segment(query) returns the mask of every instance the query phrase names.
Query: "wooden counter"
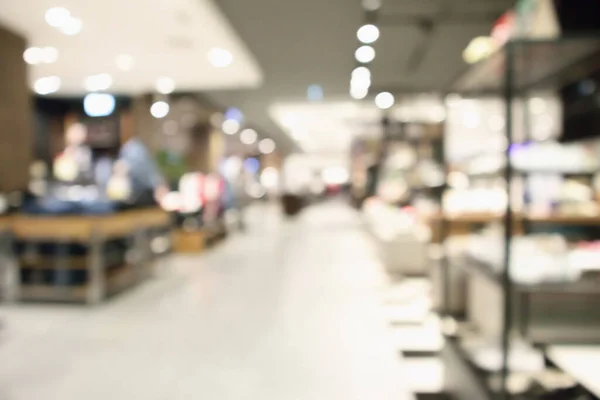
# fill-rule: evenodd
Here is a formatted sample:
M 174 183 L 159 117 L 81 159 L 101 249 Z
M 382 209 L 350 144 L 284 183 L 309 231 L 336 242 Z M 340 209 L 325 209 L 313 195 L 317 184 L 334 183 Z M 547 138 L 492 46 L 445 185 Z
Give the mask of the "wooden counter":
M 18 214 L 11 218 L 10 223 L 15 238 L 26 240 L 50 240 L 55 241 L 68 240 L 82 242 L 87 242 L 95 235 L 107 239 L 126 236 L 137 229 L 144 228 L 158 228 L 162 226 L 168 226 L 170 222 L 170 215 L 157 207 L 145 209 L 125 211 L 109 215 L 95 216 L 74 215 L 64 216 L 37 216 Z
M 171 228 L 171 219 L 169 214 L 157 208 L 148 208 L 119 212 L 111 215 L 91 216 L 78 215 L 62 216 L 40 216 L 17 214 L 8 218 L 8 226 L 16 243 L 28 249 L 32 249 L 33 254 L 28 252 L 15 254 L 14 271 L 12 271 L 14 286 L 10 291 L 13 300 L 62 301 L 82 301 L 92 304 L 99 303 L 107 296 L 132 286 L 151 275 L 152 256 L 151 243 L 154 237 L 162 236 Z M 115 258 L 108 249 L 109 243 L 122 243 L 124 253 Z M 60 273 L 66 276 L 76 273 L 84 274 L 82 278 L 45 278 L 53 273 Z M 42 280 L 31 280 L 23 278 L 25 272 L 45 276 Z M 39 246 L 56 246 L 54 253 L 39 253 Z M 71 253 L 70 246 L 77 244 L 79 253 Z

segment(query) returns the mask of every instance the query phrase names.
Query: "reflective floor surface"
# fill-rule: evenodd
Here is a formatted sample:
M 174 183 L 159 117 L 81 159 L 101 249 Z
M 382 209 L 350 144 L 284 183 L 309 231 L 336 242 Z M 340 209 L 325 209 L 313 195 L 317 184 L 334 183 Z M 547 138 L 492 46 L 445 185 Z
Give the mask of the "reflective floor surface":
M 369 236 L 362 227 L 359 216 L 347 206 L 335 202 L 314 206 L 293 220 L 284 219 L 274 205 L 254 206 L 247 211 L 248 231 L 231 236 L 215 248 L 199 256 L 174 256 L 159 266 L 155 278 L 99 307 L 32 304 L 0 307 L 0 314 L 4 327 L 0 332 L 0 400 L 180 400 L 401 400 L 414 398 L 407 391 L 406 375 L 385 321 L 381 292 L 387 282 Z

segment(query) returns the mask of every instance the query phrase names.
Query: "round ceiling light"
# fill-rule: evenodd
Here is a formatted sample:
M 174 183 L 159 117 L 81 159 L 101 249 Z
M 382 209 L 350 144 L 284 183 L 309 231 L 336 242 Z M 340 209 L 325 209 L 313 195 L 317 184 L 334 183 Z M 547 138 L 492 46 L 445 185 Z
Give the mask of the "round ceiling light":
M 92 93 L 87 95 L 84 99 L 84 110 L 87 115 L 91 117 L 102 117 L 110 115 L 114 111 L 116 103 L 114 96 L 107 94 L 96 93 Z
M 51 77 L 46 77 L 38 79 L 34 84 L 34 88 L 35 92 L 41 95 L 45 95 L 50 94 L 56 92 L 60 89 L 61 83 L 61 79 L 56 76 L 49 76 Z
M 236 134 L 239 130 L 240 129 L 240 125 L 238 121 L 232 119 L 228 119 L 223 122 L 222 127 L 223 132 L 228 135 L 232 135 Z
M 228 50 L 221 48 L 212 48 L 208 53 L 208 60 L 214 67 L 218 68 L 222 68 L 227 67 L 232 64 L 233 60 L 233 55 Z
M 378 10 L 381 6 L 381 0 L 363 0 L 362 3 L 363 8 L 367 11 L 374 11 Z
M 351 86 L 350 90 L 350 94 L 353 99 L 359 100 L 363 99 L 367 96 L 368 92 L 368 87 L 355 86 Z
M 66 8 L 60 7 L 54 7 L 47 10 L 45 14 L 45 19 L 47 23 L 51 26 L 55 28 L 59 28 L 66 25 L 71 18 L 70 13 Z
M 167 116 L 170 110 L 170 108 L 169 104 L 163 101 L 158 101 L 154 103 L 153 103 L 150 109 L 151 115 L 156 118 L 159 119 L 163 118 Z
M 159 93 L 164 94 L 168 94 L 172 93 L 175 89 L 175 83 L 173 79 L 168 77 L 161 77 L 157 79 L 156 84 L 156 89 Z
M 365 66 L 361 66 L 356 68 L 355 68 L 352 73 L 352 80 L 356 79 L 357 80 L 361 81 L 370 80 L 371 78 L 371 74 L 370 70 L 366 67 Z
M 355 55 L 357 61 L 363 63 L 368 63 L 374 60 L 375 56 L 375 51 L 372 46 L 364 45 L 366 46 L 362 46 L 356 50 Z
M 259 142 L 259 150 L 261 153 L 266 155 L 274 152 L 276 148 L 276 146 L 275 142 L 271 139 L 267 138 L 268 139 L 264 139 Z
M 80 19 L 74 18 L 69 18 L 67 22 L 63 25 L 60 28 L 63 33 L 67 35 L 72 36 L 78 34 L 82 29 L 82 22 Z
M 31 65 L 35 65 L 41 63 L 43 58 L 43 53 L 42 49 L 36 47 L 32 47 L 27 49 L 26 49 L 24 53 L 23 54 L 23 58 L 26 63 Z
M 26 63 L 31 65 L 35 65 L 43 63 L 50 64 L 55 63 L 58 59 L 58 50 L 53 47 L 48 47 L 40 48 L 36 47 L 32 47 L 25 50 L 23 54 L 23 58 Z
M 391 93 L 387 92 L 382 92 L 377 95 L 375 99 L 375 103 L 377 107 L 384 110 L 387 109 L 391 108 L 394 104 L 395 100 L 394 96 Z
M 258 136 L 255 130 L 251 129 L 246 129 L 241 132 L 240 136 L 240 140 L 243 144 L 250 145 L 254 144 L 257 140 Z
M 129 71 L 133 69 L 135 64 L 135 62 L 134 57 L 128 54 L 121 54 L 116 57 L 116 64 L 117 68 L 123 71 Z
M 379 38 L 380 34 L 379 28 L 372 24 L 366 24 L 361 27 L 357 32 L 357 36 L 358 40 L 365 44 L 370 44 L 375 42 Z
M 43 48 L 41 54 L 42 58 L 42 62 L 47 64 L 51 64 L 57 61 L 59 56 L 59 53 L 57 49 L 53 47 L 48 46 Z

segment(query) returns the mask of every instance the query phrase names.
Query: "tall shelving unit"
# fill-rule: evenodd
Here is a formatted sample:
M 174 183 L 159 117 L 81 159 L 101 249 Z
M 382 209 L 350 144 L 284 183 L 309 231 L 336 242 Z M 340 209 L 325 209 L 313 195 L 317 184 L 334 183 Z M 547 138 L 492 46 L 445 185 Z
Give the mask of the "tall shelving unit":
M 600 217 L 579 217 L 556 215 L 533 217 L 525 210 L 521 212 L 512 208 L 511 182 L 517 174 L 527 174 L 527 171 L 516 171 L 511 161 L 511 148 L 515 142 L 513 133 L 514 121 L 512 104 L 515 99 L 526 98 L 532 91 L 562 88 L 568 84 L 582 80 L 600 69 L 600 37 L 567 37 L 549 40 L 513 40 L 488 58 L 473 66 L 456 80 L 450 91 L 470 97 L 502 96 L 506 120 L 505 133 L 508 145 L 504 154 L 506 162 L 501 172 L 506 183 L 507 202 L 503 215 L 488 215 L 443 217 L 446 235 L 453 223 L 483 224 L 494 221 L 503 223 L 503 260 L 499 270 L 483 263 L 468 259 L 452 260 L 444 259 L 444 308 L 447 312 L 451 286 L 448 282 L 450 269 L 459 268 L 465 273 L 486 281 L 490 288 L 498 288 L 501 317 L 499 340 L 500 367 L 494 377 L 475 365 L 472 356 L 462 346 L 461 337 L 468 322 L 449 319 L 452 323 L 447 328 L 448 339 L 443 354 L 447 372 L 446 381 L 447 392 L 457 399 L 527 399 L 528 395 L 512 395 L 509 386 L 511 372 L 509 358 L 512 339 L 517 337 L 543 350 L 547 361 L 570 373 L 583 386 L 577 390 L 600 397 L 589 376 L 579 377 L 568 365 L 568 349 L 560 345 L 568 342 L 583 345 L 592 345 L 600 342 L 600 334 L 595 330 L 600 324 L 600 318 L 595 310 L 600 309 L 600 285 L 598 280 L 582 280 L 575 282 L 542 283 L 533 285 L 516 283 L 511 275 L 511 256 L 514 236 L 517 232 L 526 234 L 530 226 L 539 223 L 561 225 L 596 225 L 600 223 Z M 568 326 L 570 306 L 580 318 L 586 311 L 593 323 L 586 332 Z M 600 357 L 596 356 L 590 368 L 600 369 Z M 573 361 L 582 357 L 580 348 L 578 354 L 571 354 Z M 554 313 L 551 318 L 547 318 L 549 313 Z

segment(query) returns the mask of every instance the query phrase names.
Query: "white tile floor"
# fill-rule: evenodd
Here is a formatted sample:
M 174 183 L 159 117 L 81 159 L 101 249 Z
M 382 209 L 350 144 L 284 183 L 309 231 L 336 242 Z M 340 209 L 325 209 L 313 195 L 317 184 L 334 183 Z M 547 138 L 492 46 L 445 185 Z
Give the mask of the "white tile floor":
M 6 325 L 0 333 L 0 400 L 179 400 L 396 400 L 413 399 L 406 389 L 406 378 L 381 308 L 385 277 L 368 237 L 360 226 L 358 216 L 347 207 L 335 203 L 317 206 L 308 210 L 295 221 L 283 220 L 273 207 L 262 206 L 249 211 L 249 232 L 232 237 L 212 251 L 201 256 L 175 257 L 163 266 L 155 279 L 95 309 L 85 307 L 28 305 L 0 307 L 0 317 Z

